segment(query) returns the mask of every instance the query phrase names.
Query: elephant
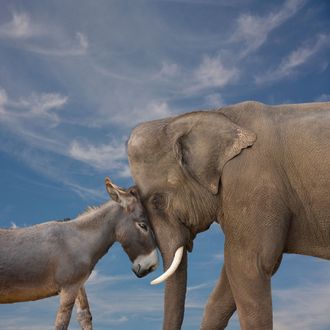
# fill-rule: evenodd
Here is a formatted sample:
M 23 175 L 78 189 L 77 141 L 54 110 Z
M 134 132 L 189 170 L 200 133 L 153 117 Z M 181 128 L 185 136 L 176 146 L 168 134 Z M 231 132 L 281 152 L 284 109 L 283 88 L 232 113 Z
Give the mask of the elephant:
M 180 330 L 183 320 L 187 278 L 187 252 L 192 252 L 195 235 L 208 229 L 213 222 L 218 222 L 225 236 L 224 251 L 224 261 L 220 277 L 207 302 L 201 326 L 202 330 L 223 330 L 236 309 L 242 330 L 273 330 L 271 287 L 271 276 L 279 267 L 283 253 L 292 253 L 330 259 L 330 102 L 276 105 L 269 106 L 252 100 L 216 109 L 197 111 L 162 119 L 141 123 L 132 130 L 127 143 L 127 150 L 130 169 L 149 217 L 163 261 L 165 273 L 152 284 L 166 280 L 165 290 L 163 330 Z

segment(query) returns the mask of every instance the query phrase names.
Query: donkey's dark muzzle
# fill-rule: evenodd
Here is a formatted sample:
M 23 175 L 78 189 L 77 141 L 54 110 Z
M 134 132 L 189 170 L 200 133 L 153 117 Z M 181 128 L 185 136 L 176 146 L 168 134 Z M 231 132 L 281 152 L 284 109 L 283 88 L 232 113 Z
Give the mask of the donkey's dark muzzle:
M 137 265 L 132 267 L 132 270 L 138 278 L 141 278 L 145 276 L 154 270 L 155 270 L 156 267 L 154 266 L 148 267 L 150 268 L 143 269 L 140 264 Z

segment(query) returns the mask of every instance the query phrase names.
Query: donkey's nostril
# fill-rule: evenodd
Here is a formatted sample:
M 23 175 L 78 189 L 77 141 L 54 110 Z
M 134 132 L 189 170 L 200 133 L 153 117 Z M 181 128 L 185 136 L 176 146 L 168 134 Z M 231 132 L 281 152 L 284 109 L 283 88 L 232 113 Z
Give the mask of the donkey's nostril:
M 134 265 L 132 268 L 133 273 L 134 272 L 137 277 L 142 277 L 143 275 L 141 271 L 141 264 L 136 264 L 138 265 Z

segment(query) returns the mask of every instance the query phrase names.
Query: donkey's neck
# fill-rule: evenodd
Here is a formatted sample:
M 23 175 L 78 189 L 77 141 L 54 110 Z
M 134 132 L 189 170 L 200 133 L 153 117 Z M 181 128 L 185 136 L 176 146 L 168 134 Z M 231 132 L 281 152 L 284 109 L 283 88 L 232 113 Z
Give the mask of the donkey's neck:
M 90 251 L 90 256 L 94 264 L 106 253 L 116 240 L 116 226 L 121 217 L 122 210 L 119 204 L 112 201 L 110 201 L 98 207 L 89 209 L 84 213 L 80 215 L 72 222 L 77 228 L 84 241 L 85 251 Z

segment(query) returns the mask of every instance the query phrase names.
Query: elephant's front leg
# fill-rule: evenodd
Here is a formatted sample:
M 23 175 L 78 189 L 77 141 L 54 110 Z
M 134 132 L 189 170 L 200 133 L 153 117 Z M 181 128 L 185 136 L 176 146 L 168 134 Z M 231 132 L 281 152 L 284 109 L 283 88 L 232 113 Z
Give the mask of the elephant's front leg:
M 201 330 L 221 330 L 225 329 L 231 316 L 235 312 L 236 308 L 235 302 L 233 296 L 227 276 L 225 266 L 224 264 L 223 266 L 221 274 L 216 286 L 213 290 L 208 300 L 205 310 L 201 326 Z
M 223 191 L 221 226 L 224 232 L 225 238 L 224 258 L 226 267 L 226 272 L 232 293 L 235 301 L 240 323 L 242 330 L 273 330 L 271 287 L 271 277 L 279 265 L 281 256 L 287 243 L 288 232 L 290 227 L 291 212 L 286 203 L 285 192 L 274 173 L 260 170 L 257 174 L 258 167 L 252 168 L 244 168 L 244 175 L 233 176 L 232 173 L 228 172 L 231 176 L 223 180 L 226 187 Z M 253 184 L 249 177 L 257 178 Z M 235 168 L 236 172 L 240 173 L 241 168 Z M 231 182 L 231 177 L 238 181 Z
M 268 250 L 271 246 L 270 244 L 266 245 L 262 248 L 256 250 L 247 248 L 243 249 L 230 243 L 225 245 L 226 272 L 235 301 L 242 330 L 273 330 L 272 308 L 271 287 L 271 277 L 273 272 L 276 268 L 280 255 L 274 254 L 276 248 Z

